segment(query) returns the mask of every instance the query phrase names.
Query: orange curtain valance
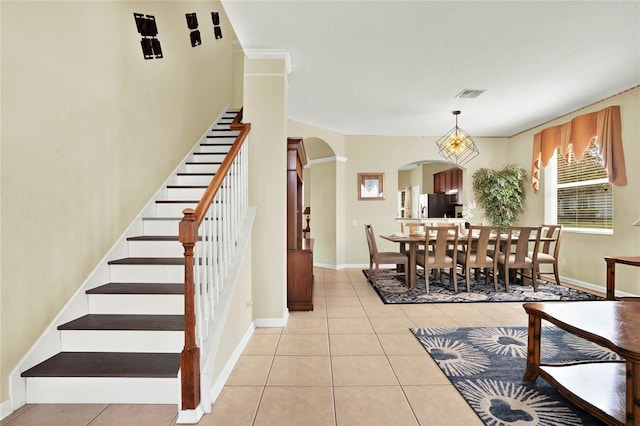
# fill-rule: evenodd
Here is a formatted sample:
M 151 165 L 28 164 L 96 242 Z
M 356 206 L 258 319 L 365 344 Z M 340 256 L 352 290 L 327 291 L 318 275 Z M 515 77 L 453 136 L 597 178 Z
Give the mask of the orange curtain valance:
M 608 173 L 609 182 L 620 187 L 627 184 L 621 127 L 620 107 L 616 105 L 599 111 L 578 116 L 567 123 L 546 128 L 534 135 L 532 165 L 532 188 L 538 192 L 540 170 L 547 165 L 554 153 L 555 149 L 558 148 L 567 162 L 572 151 L 577 162 L 581 161 L 593 138 L 597 137 L 595 142 L 598 147 Z

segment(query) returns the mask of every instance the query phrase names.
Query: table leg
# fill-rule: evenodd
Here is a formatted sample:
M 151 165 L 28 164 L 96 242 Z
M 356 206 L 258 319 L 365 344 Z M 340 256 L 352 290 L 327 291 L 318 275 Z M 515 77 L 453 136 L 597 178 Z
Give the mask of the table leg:
M 409 283 L 409 288 L 416 288 L 417 284 L 416 283 L 416 258 L 417 244 L 411 243 L 409 245 Z
M 606 293 L 606 300 L 616 300 L 615 295 L 615 263 L 616 265 L 615 259 L 605 259 L 607 264 Z
M 523 380 L 526 381 L 535 381 L 538 376 L 538 368 L 540 364 L 541 327 L 541 318 L 535 315 L 529 314 L 528 319 L 528 339 L 527 362 Z
M 627 360 L 626 365 L 627 378 L 626 381 L 626 426 L 635 426 L 639 424 L 640 418 L 640 364 Z

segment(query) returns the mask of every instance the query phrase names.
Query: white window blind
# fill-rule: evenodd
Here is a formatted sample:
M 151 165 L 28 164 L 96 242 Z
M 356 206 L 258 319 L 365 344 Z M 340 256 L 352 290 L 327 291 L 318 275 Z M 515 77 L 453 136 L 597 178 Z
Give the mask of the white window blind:
M 612 186 L 607 179 L 607 172 L 598 153 L 596 145 L 592 142 L 591 146 L 579 163 L 576 162 L 571 152 L 569 164 L 557 151 L 552 163 L 546 168 L 551 173 L 545 173 L 545 220 L 564 225 L 567 230 L 600 233 L 611 233 L 613 229 L 613 195 Z

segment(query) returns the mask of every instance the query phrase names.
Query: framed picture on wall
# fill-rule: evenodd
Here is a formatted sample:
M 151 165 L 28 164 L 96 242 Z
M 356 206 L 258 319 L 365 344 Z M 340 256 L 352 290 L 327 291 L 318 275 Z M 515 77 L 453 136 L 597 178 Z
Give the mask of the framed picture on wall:
M 358 200 L 384 200 L 384 173 L 358 173 Z

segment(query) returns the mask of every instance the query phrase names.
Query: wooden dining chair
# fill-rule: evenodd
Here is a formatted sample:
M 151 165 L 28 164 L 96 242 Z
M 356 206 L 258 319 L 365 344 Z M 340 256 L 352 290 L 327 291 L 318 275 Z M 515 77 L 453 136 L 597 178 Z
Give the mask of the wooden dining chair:
M 424 275 L 427 295 L 429 292 L 430 271 L 438 271 L 440 283 L 442 280 L 442 273 L 441 269 L 449 269 L 449 283 L 453 285 L 455 291 L 457 292 L 457 258 L 458 236 L 458 227 L 456 224 L 433 226 L 425 226 L 425 249 L 418 250 L 416 254 L 416 264 L 424 268 Z
M 543 280 L 542 275 L 549 275 L 553 273 L 557 285 L 560 285 L 558 263 L 560 244 L 562 235 L 563 225 L 558 225 L 544 224 L 541 226 L 542 230 L 542 234 L 537 255 L 537 259 L 536 278 Z M 540 269 L 541 265 L 551 265 L 554 271 L 541 271 Z M 532 257 L 534 253 L 530 252 L 527 256 Z
M 489 268 L 493 277 L 494 290 L 498 292 L 498 269 L 496 253 L 499 252 L 499 226 L 484 226 L 470 225 L 466 238 L 461 238 L 461 242 L 463 249 L 458 251 L 457 256 L 457 263 L 462 266 L 463 273 L 464 273 L 467 292 L 470 292 L 470 273 L 473 268 L 477 273 L 481 267 L 484 270 L 485 278 L 485 284 L 488 284 L 489 274 Z M 475 277 L 479 277 L 478 272 Z
M 531 279 L 534 291 L 537 291 L 537 278 L 535 273 L 537 266 L 537 255 L 540 239 L 541 227 L 512 226 L 508 228 L 506 239 L 500 239 L 501 252 L 497 256 L 498 264 L 503 270 L 506 291 L 509 292 L 510 288 L 509 284 L 511 271 L 514 271 L 514 279 L 519 274 L 523 280 L 526 278 Z M 533 243 L 533 250 L 529 250 L 530 243 Z M 532 256 L 528 257 L 531 251 Z
M 408 282 L 408 275 L 409 271 L 408 264 L 408 257 L 405 253 L 397 252 L 380 252 L 378 251 L 372 226 L 369 224 L 365 224 L 365 229 L 369 250 L 370 263 L 369 270 L 369 276 L 373 285 L 376 285 L 378 276 L 380 272 L 380 265 L 396 265 L 395 274 L 400 275 L 400 274 L 404 275 L 405 283 L 406 285 Z M 398 265 L 404 265 L 404 272 L 399 272 L 397 266 Z

